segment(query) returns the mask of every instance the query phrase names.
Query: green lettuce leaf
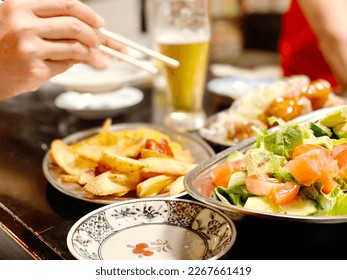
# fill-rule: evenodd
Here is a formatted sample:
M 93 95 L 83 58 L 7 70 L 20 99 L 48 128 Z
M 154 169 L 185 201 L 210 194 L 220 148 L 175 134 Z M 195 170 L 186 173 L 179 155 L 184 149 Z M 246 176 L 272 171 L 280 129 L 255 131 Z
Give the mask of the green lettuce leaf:
M 299 124 L 295 123 L 287 123 L 287 125 L 280 126 L 279 130 L 270 134 L 264 136 L 264 145 L 265 149 L 274 153 L 274 154 L 288 158 L 290 157 L 294 148 L 299 145 L 303 143 L 303 136 Z
M 245 185 L 246 173 L 245 171 L 240 171 L 232 174 L 231 178 L 230 176 L 229 184 L 227 188 L 221 187 L 216 187 L 214 191 L 219 200 L 238 206 L 243 207 L 248 197 L 253 196 L 248 191 Z

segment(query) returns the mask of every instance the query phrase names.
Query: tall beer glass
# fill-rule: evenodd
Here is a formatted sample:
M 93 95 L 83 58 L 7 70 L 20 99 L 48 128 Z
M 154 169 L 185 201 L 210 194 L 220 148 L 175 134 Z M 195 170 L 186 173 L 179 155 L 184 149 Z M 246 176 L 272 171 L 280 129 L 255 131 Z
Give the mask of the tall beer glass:
M 203 102 L 205 87 L 205 80 L 207 68 L 209 50 L 210 32 L 210 26 L 206 0 L 160 0 L 157 9 L 156 31 L 155 33 L 157 42 L 162 53 L 179 61 L 180 65 L 177 69 L 165 67 L 168 87 L 168 103 L 170 106 L 168 114 L 163 122 L 167 125 L 177 130 L 186 131 L 192 131 L 201 128 L 204 124 L 206 117 L 203 107 Z

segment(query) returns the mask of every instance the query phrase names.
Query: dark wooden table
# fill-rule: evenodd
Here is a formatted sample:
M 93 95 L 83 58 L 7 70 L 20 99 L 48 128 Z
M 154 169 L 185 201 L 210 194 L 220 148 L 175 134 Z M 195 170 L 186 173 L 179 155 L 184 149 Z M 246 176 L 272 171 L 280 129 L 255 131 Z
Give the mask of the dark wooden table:
M 34 93 L 30 93 L 0 102 L 0 259 L 44 259 L 49 260 L 74 259 L 67 248 L 66 239 L 69 229 L 79 218 L 102 205 L 81 201 L 61 193 L 48 183 L 42 171 L 42 160 L 47 151 L 52 140 L 56 138 L 62 138 L 72 133 L 89 128 L 101 126 L 103 120 L 84 120 L 59 109 L 54 106 L 54 99 L 63 89 L 52 86 L 45 86 Z M 346 258 L 347 246 L 346 238 L 347 234 L 347 224 L 307 224 L 264 219 L 249 218 L 236 222 L 237 234 L 235 245 L 222 259 L 242 259 L 329 259 Z M 113 118 L 113 123 L 136 122 L 151 122 L 155 119 L 152 107 L 154 95 L 150 87 L 142 87 L 146 98 L 132 109 L 122 115 Z M 221 100 L 214 95 L 206 92 L 205 101 L 205 107 L 209 115 L 230 105 L 229 101 Z

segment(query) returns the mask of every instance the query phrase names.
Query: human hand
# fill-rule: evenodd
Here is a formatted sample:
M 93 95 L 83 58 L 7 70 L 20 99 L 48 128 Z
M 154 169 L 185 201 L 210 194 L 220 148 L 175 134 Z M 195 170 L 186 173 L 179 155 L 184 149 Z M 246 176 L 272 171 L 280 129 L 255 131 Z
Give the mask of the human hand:
M 105 38 L 99 34 L 98 29 L 104 25 L 104 20 L 90 8 L 77 0 L 7 0 L 0 5 L 0 82 L 1 86 L 0 99 L 35 90 L 44 82 L 56 75 L 65 71 L 76 62 L 86 62 L 97 68 L 101 68 L 107 65 L 109 58 L 97 49 L 100 43 L 107 43 Z

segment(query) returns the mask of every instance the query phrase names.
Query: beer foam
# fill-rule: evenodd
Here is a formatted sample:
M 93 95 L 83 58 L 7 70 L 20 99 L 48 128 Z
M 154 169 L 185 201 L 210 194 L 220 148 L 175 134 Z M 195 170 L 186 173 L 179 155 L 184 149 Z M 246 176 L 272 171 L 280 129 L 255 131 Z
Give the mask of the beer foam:
M 195 32 L 194 32 L 190 30 L 185 30 L 185 29 L 181 31 L 175 31 L 177 30 L 164 32 L 157 39 L 158 43 L 163 44 L 190 44 L 204 42 L 209 41 L 210 37 L 210 34 L 204 30 L 199 30 Z

